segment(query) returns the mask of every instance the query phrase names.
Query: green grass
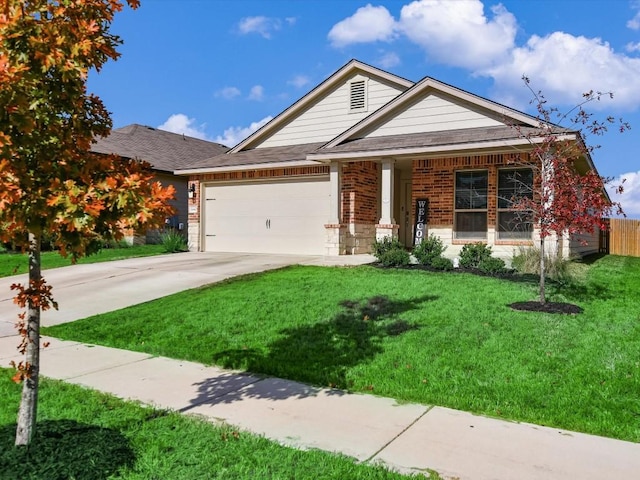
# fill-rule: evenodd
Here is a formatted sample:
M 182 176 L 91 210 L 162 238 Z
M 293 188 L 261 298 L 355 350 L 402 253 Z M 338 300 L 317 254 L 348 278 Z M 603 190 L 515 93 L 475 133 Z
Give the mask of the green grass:
M 201 419 L 144 407 L 132 402 L 125 402 L 111 396 L 61 382 L 42 379 L 36 435 L 30 449 L 13 447 L 16 413 L 21 387 L 11 382 L 9 370 L 0 370 L 0 480 L 44 480 L 169 479 L 173 480 L 218 479 L 393 479 L 406 478 L 377 466 L 362 465 L 350 458 L 317 451 L 301 451 L 281 446 L 260 437 L 236 430 L 229 426 L 214 426 Z M 440 478 L 433 474 L 430 478 Z
M 156 255 L 165 253 L 163 245 L 138 245 L 125 248 L 110 248 L 104 249 L 95 254 L 79 259 L 77 263 L 82 264 L 94 263 L 125 259 L 130 258 Z M 28 259 L 26 254 L 16 253 L 0 253 L 0 277 L 22 274 L 28 272 Z M 43 269 L 48 269 L 72 265 L 71 259 L 62 257 L 58 252 L 52 251 L 50 252 L 42 252 L 41 258 Z
M 524 277 L 517 281 L 454 273 L 378 269 L 368 266 L 351 268 L 295 267 L 235 279 L 205 288 L 196 289 L 112 313 L 46 329 L 48 335 L 235 368 L 311 383 L 392 397 L 399 400 L 439 405 L 514 420 L 529 422 L 640 442 L 640 259 L 610 256 L 579 266 L 582 281 L 564 286 L 549 284 L 549 300 L 570 301 L 584 307 L 584 314 L 573 316 L 511 311 L 509 303 L 536 299 L 537 283 Z

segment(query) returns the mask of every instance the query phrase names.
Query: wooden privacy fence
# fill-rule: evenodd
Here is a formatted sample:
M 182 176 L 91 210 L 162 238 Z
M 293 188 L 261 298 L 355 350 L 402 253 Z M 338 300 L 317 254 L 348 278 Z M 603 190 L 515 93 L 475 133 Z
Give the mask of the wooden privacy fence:
M 600 231 L 600 252 L 615 255 L 631 256 L 640 257 L 640 220 L 626 219 L 616 219 L 612 218 L 607 220 L 609 227 L 607 231 Z

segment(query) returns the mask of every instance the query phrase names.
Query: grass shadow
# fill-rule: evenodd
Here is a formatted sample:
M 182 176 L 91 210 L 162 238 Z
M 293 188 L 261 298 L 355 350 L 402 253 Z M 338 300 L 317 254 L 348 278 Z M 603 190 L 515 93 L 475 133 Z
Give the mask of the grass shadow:
M 116 430 L 80 423 L 70 420 L 51 420 L 39 422 L 30 447 L 14 447 L 16 424 L 0 426 L 0 478 L 61 480 L 66 479 L 85 480 L 99 480 L 111 478 L 123 467 L 131 467 L 135 460 L 135 454 L 126 437 Z
M 347 374 L 350 368 L 371 359 L 383 351 L 384 338 L 395 337 L 420 327 L 399 317 L 403 312 L 422 308 L 424 303 L 436 300 L 437 296 L 428 295 L 409 300 L 393 300 L 383 296 L 376 296 L 363 301 L 346 299 L 338 303 L 343 309 L 330 320 L 281 329 L 279 338 L 268 345 L 265 351 L 250 349 L 234 349 L 217 352 L 213 356 L 213 363 L 229 368 L 243 369 L 249 372 L 278 378 L 261 382 L 259 377 L 242 374 L 224 374 L 198 384 L 198 396 L 191 401 L 192 405 L 233 402 L 246 398 L 267 398 L 276 400 L 294 397 L 300 398 L 317 395 L 320 389 L 306 384 L 336 389 L 332 394 L 341 395 L 340 389 L 349 389 Z M 299 383 L 279 381 L 278 377 L 294 380 Z

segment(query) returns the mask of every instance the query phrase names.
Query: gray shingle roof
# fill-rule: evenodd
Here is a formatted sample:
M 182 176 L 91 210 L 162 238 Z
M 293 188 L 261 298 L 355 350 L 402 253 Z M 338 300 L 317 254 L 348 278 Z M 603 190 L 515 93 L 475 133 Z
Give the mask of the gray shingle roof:
M 515 139 L 530 133 L 535 133 L 536 129 L 529 127 L 521 127 L 521 133 L 508 126 L 500 126 L 409 134 L 403 134 L 388 136 L 356 139 L 328 148 L 322 148 L 325 143 L 320 142 L 297 145 L 251 149 L 235 153 L 226 153 L 192 163 L 182 168 L 191 169 L 201 169 L 232 166 L 253 165 L 257 166 L 274 162 L 283 162 L 302 161 L 307 159 L 307 155 L 322 154 L 360 152 L 366 157 L 367 152 L 409 149 L 456 145 L 475 144 L 484 142 Z
M 114 129 L 108 137 L 99 139 L 92 147 L 92 152 L 108 154 L 116 154 L 124 157 L 142 160 L 149 162 L 155 170 L 171 172 L 177 169 L 186 167 L 192 163 L 224 153 L 229 149 L 221 144 L 169 132 L 142 125 L 133 124 L 118 129 Z
M 361 152 L 365 153 L 370 151 L 393 150 L 409 148 L 432 147 L 454 145 L 460 145 L 493 141 L 516 139 L 530 133 L 535 133 L 537 129 L 530 127 L 521 127 L 521 133 L 508 126 L 498 126 L 494 127 L 486 127 L 421 133 L 392 135 L 388 136 L 354 139 L 332 147 L 319 149 L 316 153 L 328 154 L 333 153 Z
M 260 148 L 252 149 L 230 154 L 223 154 L 197 162 L 195 162 L 187 166 L 188 169 L 224 167 L 228 166 L 251 165 L 257 165 L 275 162 L 283 162 L 302 161 L 306 160 L 307 154 L 317 151 L 325 142 L 317 142 L 313 143 L 287 146 Z

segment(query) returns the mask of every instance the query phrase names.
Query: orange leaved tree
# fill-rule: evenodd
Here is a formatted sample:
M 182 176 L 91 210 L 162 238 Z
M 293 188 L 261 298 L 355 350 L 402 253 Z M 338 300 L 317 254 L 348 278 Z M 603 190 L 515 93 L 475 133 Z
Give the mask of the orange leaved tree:
M 24 381 L 17 424 L 16 445 L 29 445 L 35 427 L 38 393 L 40 312 L 56 305 L 40 270 L 40 246 L 43 235 L 65 256 L 76 258 L 95 252 L 104 241 L 122 238 L 124 229 L 152 228 L 160 225 L 170 212 L 167 202 L 174 192 L 153 182 L 149 165 L 113 156 L 99 155 L 89 152 L 94 138 L 107 136 L 111 128 L 110 115 L 99 98 L 87 92 L 86 82 L 89 71 L 98 70 L 109 60 L 118 58 L 116 48 L 122 41 L 109 31 L 115 13 L 123 9 L 123 1 L 117 0 L 0 0 L 0 242 L 11 242 L 29 254 L 29 285 L 16 284 L 11 287 L 17 291 L 15 302 L 27 311 L 20 315 L 17 326 L 22 336 L 21 352 L 26 356 L 17 366 L 16 381 Z M 126 0 L 133 9 L 139 6 L 139 0 Z

